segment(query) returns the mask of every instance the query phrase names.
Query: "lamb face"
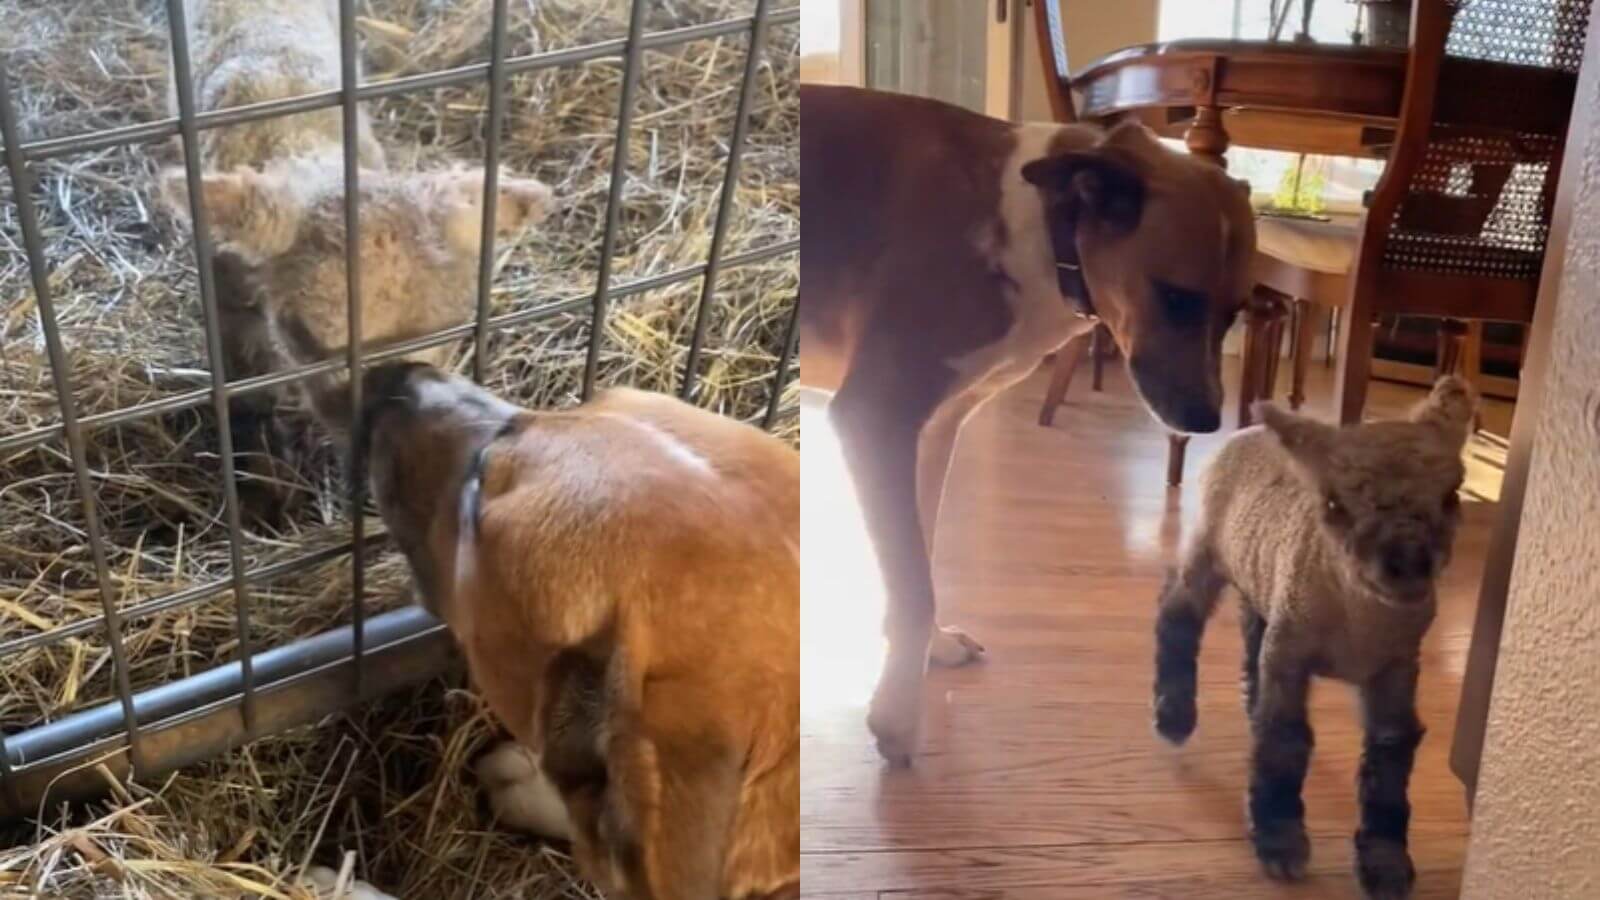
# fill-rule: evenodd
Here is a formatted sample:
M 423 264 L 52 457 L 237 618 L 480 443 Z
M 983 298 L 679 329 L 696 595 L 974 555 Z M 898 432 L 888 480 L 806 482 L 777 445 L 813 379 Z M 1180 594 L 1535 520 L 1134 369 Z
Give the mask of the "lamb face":
M 1257 410 L 1262 420 L 1294 460 L 1299 473 L 1322 500 L 1321 526 L 1327 537 L 1343 550 L 1342 559 L 1352 580 L 1367 587 L 1384 602 L 1401 606 L 1431 599 L 1434 581 L 1448 561 L 1460 516 L 1458 494 L 1465 472 L 1460 455 L 1471 429 L 1475 404 L 1470 386 L 1456 377 L 1441 379 L 1428 397 L 1414 408 L 1406 421 L 1375 422 L 1341 429 L 1262 404 Z
M 321 159 L 287 161 L 260 171 L 248 169 L 204 175 L 201 188 L 219 252 L 237 259 L 237 269 L 272 327 L 275 342 L 294 362 L 303 363 L 342 353 L 349 337 L 346 303 L 343 169 Z M 474 312 L 481 233 L 483 174 L 482 169 L 427 173 L 397 173 L 364 169 L 359 178 L 362 329 L 366 343 L 399 340 L 464 323 Z M 543 219 L 552 204 L 549 188 L 534 179 L 503 177 L 498 180 L 497 234 L 506 238 Z M 183 197 L 182 172 L 167 173 L 169 195 Z

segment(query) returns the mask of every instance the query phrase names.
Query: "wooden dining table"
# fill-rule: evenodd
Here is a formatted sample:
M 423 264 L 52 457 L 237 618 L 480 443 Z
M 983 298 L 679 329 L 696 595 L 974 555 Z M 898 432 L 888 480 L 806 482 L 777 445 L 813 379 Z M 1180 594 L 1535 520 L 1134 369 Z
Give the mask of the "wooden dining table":
M 1395 48 L 1316 43 L 1197 39 L 1139 45 L 1113 52 L 1080 71 L 1070 81 L 1080 97 L 1078 118 L 1104 123 L 1135 117 L 1163 136 L 1183 139 L 1191 152 L 1222 162 L 1229 145 L 1336 156 L 1384 158 L 1392 143 L 1403 97 L 1408 50 Z M 1520 131 L 1555 122 L 1562 125 L 1570 112 L 1576 79 L 1567 72 L 1449 56 L 1442 65 L 1441 84 L 1471 84 L 1472 91 L 1441 90 L 1436 111 L 1444 120 L 1479 127 Z

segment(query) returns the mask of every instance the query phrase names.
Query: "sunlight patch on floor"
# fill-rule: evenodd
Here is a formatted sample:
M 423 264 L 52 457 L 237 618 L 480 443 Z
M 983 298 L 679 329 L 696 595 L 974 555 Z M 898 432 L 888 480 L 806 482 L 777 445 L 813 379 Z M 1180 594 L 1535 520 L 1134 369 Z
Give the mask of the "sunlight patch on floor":
M 801 518 L 802 715 L 866 706 L 882 664 L 886 646 L 880 630 L 884 606 L 883 582 L 865 528 L 850 478 L 822 405 L 807 397 L 801 403 L 801 424 L 805 445 L 801 463 L 803 491 Z

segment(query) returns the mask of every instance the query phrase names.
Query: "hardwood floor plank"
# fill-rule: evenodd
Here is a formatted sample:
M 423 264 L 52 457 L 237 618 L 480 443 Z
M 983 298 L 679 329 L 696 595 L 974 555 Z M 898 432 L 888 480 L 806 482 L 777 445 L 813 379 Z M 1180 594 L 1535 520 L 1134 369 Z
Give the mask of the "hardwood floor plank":
M 990 650 L 981 664 L 929 674 L 923 751 L 910 771 L 887 772 L 863 723 L 880 653 L 881 587 L 850 492 L 816 414 L 804 419 L 802 793 L 802 846 L 805 897 L 880 898 L 1339 897 L 1359 896 L 1350 860 L 1361 736 L 1353 692 L 1334 682 L 1318 682 L 1310 705 L 1316 745 L 1304 792 L 1315 860 L 1310 883 L 1284 888 L 1261 877 L 1244 835 L 1249 730 L 1239 700 L 1240 641 L 1234 601 L 1225 600 L 1203 640 L 1199 672 L 1199 730 L 1184 748 L 1168 747 L 1149 725 L 1155 598 L 1197 509 L 1197 473 L 1227 435 L 1195 437 L 1183 490 L 1164 487 L 1166 434 L 1137 406 L 1120 374 L 1108 373 L 1106 393 L 1074 395 L 1052 430 L 1034 424 L 1044 383 L 1036 378 L 1003 395 L 970 422 L 957 451 L 936 540 L 935 577 L 942 622 L 963 626 Z M 1446 764 L 1484 553 L 1495 512 L 1493 503 L 1467 502 L 1454 564 L 1441 584 L 1441 611 L 1423 649 L 1419 713 L 1428 727 L 1412 778 L 1412 841 L 1421 897 L 1455 897 L 1466 844 L 1465 794 Z M 1401 410 L 1422 392 L 1375 384 L 1374 409 Z M 1314 369 L 1309 389 L 1314 405 L 1326 399 L 1328 378 Z M 1497 496 L 1498 487 L 1478 463 L 1476 489 Z
M 1238 898 L 1255 897 L 1360 898 L 1360 891 L 1353 874 L 1353 853 L 1349 840 L 1315 840 L 1307 880 L 1298 885 L 1281 885 L 1266 879 L 1246 841 L 1192 841 L 1059 847 L 989 847 L 969 850 L 803 855 L 801 883 L 808 897 L 867 884 L 878 885 L 884 897 L 1003 897 L 1009 900 L 1026 897 L 1087 897 Z M 1458 838 L 1440 836 L 1412 841 L 1412 852 L 1418 868 L 1417 897 L 1455 897 L 1459 889 Z

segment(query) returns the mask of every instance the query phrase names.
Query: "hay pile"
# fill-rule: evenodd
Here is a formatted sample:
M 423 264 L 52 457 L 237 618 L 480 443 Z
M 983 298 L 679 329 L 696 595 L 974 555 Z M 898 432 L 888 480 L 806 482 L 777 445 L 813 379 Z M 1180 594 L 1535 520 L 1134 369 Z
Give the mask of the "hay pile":
M 161 785 L 158 795 L 121 797 L 65 822 L 57 817 L 1 835 L 0 876 L 0 892 L 40 890 L 50 896 L 251 896 L 256 881 L 287 891 L 287 873 L 305 858 L 336 867 L 354 849 L 360 876 L 402 897 L 582 897 L 554 851 L 487 831 L 461 766 L 491 735 L 472 699 L 435 684 L 322 729 L 269 739 Z M 53 291 L 81 416 L 179 394 L 207 384 L 192 249 L 151 204 L 150 175 L 178 158 L 169 144 L 97 150 L 44 161 L 35 167 Z M 747 43 L 743 34 L 646 52 L 638 93 L 613 285 L 702 264 L 707 254 Z M 511 77 L 502 165 L 549 182 L 562 202 L 558 214 L 514 246 L 501 246 L 495 313 L 534 308 L 591 292 L 596 276 L 622 71 L 619 59 Z M 124 608 L 230 575 L 210 405 L 86 432 L 115 594 Z M 0 5 L 0 33 L 27 139 L 61 137 L 165 116 L 166 24 L 160 0 L 14 0 Z M 0 643 L 98 617 L 100 600 L 66 448 L 60 441 L 0 456 Z M 711 317 L 697 403 L 741 419 L 759 419 L 798 282 L 793 255 L 722 273 Z M 770 31 L 727 246 L 730 255 L 798 237 L 797 26 Z M 362 8 L 369 82 L 486 60 L 488 0 L 370 0 Z M 0 438 L 59 421 L 8 181 L 0 195 Z M 55 646 L 0 654 L 0 728 L 11 731 L 113 698 L 109 648 L 97 630 Z M 600 382 L 672 391 L 683 367 L 699 279 L 627 298 L 613 305 L 604 335 Z M 368 108 L 395 169 L 480 158 L 487 87 L 474 85 L 372 101 Z M 546 318 L 491 336 L 488 385 L 531 406 L 576 402 L 589 332 L 587 313 Z M 126 636 L 135 690 L 225 663 L 238 646 L 231 593 L 192 606 L 129 619 Z M 246 520 L 245 561 L 254 568 L 348 541 L 347 493 L 332 452 L 294 476 L 302 502 L 288 521 Z M 259 649 L 349 621 L 349 561 L 342 558 L 252 587 L 252 638 Z M 625 36 L 625 0 L 511 0 L 510 51 L 520 55 Z M 750 14 L 754 0 L 657 0 L 646 28 L 667 29 Z M 366 576 L 373 611 L 406 602 L 406 572 L 393 555 L 375 552 Z M 794 440 L 798 427 L 790 396 L 779 430 Z M 55 832 L 112 813 L 90 831 Z

